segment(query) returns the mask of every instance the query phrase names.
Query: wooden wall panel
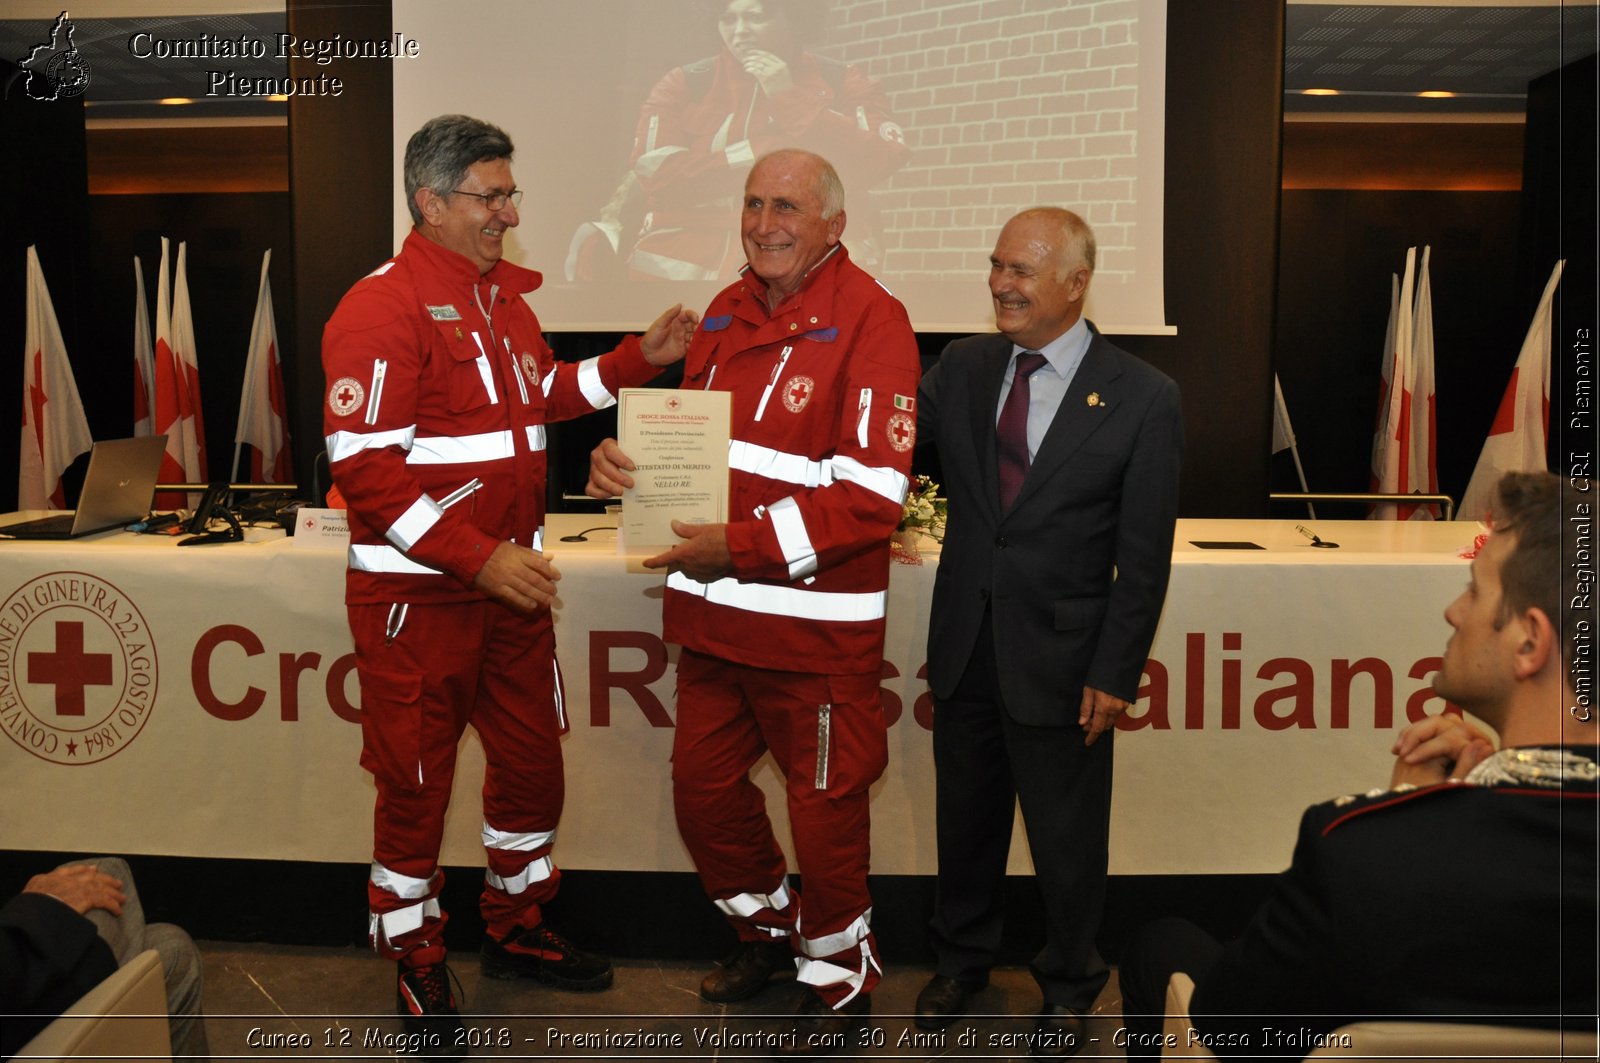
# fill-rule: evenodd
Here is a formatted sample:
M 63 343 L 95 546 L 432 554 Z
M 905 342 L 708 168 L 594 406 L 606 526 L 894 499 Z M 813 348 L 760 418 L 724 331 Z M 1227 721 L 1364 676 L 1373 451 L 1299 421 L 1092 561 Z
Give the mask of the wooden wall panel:
M 170 194 L 287 192 L 289 187 L 287 123 L 239 125 L 179 125 L 157 126 L 91 125 L 88 131 L 89 190 L 91 194 Z
M 1378 190 L 1518 191 L 1522 186 L 1523 122 L 1335 122 L 1287 121 L 1283 133 L 1283 188 L 1288 189 L 1336 188 Z

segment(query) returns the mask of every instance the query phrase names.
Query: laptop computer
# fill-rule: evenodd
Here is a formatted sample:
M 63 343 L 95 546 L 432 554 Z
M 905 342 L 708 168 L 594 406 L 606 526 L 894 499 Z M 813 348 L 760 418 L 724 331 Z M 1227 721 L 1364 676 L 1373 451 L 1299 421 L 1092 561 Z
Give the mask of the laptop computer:
M 166 435 L 93 442 L 77 509 L 70 513 L 0 526 L 0 537 L 34 540 L 67 540 L 138 521 L 147 515 L 153 497 L 166 444 Z

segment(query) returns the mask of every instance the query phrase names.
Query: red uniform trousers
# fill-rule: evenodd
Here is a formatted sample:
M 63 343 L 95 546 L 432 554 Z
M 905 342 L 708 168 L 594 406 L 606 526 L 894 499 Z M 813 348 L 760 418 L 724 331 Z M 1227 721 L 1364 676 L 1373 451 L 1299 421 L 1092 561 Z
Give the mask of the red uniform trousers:
M 488 866 L 480 907 L 490 934 L 500 939 L 518 926 L 531 927 L 542 921 L 541 906 L 555 896 L 560 876 L 549 856 L 565 798 L 560 737 L 567 727 L 549 612 L 526 619 L 487 601 L 398 605 L 348 605 L 362 695 L 363 766 L 373 773 L 377 790 L 374 854 L 369 892 L 373 948 L 413 966 L 444 960 L 443 929 L 447 917 L 437 902 L 444 881 L 437 864 L 459 740 L 469 722 L 478 733 L 487 759 L 483 792 L 483 834 Z
M 882 976 L 870 923 L 871 901 L 867 885 L 870 850 L 869 788 L 887 766 L 886 726 L 881 708 L 878 671 L 842 675 L 784 672 L 743 665 L 684 649 L 677 670 L 677 715 L 673 756 L 674 803 L 679 829 L 709 896 L 728 917 L 742 940 L 756 941 L 788 936 L 797 954 L 798 977 L 834 1008 L 872 989 Z M 766 813 L 763 793 L 749 778 L 750 771 L 769 749 L 784 775 L 793 843 L 803 881 L 804 901 L 787 890 L 785 860 Z

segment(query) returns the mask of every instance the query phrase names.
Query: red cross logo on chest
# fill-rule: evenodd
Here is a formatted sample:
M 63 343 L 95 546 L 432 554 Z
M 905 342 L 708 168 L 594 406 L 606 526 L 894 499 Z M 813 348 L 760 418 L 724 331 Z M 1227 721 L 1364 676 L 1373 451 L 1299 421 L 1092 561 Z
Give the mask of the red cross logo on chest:
M 797 413 L 801 411 L 809 401 L 815 389 L 815 383 L 812 378 L 802 375 L 798 375 L 791 378 L 784 384 L 782 393 L 785 406 L 789 411 Z

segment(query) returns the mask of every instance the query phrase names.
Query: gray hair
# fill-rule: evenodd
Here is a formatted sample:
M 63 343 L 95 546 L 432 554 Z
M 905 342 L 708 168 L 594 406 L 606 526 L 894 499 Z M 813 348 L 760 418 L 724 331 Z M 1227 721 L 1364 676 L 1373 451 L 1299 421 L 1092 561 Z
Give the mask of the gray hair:
M 439 116 L 427 122 L 409 139 L 405 153 L 403 177 L 406 202 L 414 223 L 421 224 L 422 216 L 416 201 L 416 192 L 425 187 L 443 196 L 457 187 L 474 163 L 512 158 L 514 149 L 510 137 L 498 127 L 470 116 L 455 114 Z
M 1060 257 L 1057 268 L 1057 280 L 1062 279 L 1069 273 L 1078 268 L 1087 268 L 1092 274 L 1095 268 L 1097 247 L 1092 229 L 1081 216 L 1065 208 L 1045 206 L 1032 208 L 1019 213 L 1016 218 L 1034 218 L 1046 221 L 1058 226 L 1061 234 Z
M 782 157 L 802 158 L 814 161 L 819 168 L 814 190 L 822 201 L 821 216 L 824 220 L 830 219 L 842 211 L 845 205 L 845 190 L 837 171 L 827 159 L 813 152 L 796 148 L 781 148 L 765 153 L 756 159 L 751 171 L 765 162 Z

